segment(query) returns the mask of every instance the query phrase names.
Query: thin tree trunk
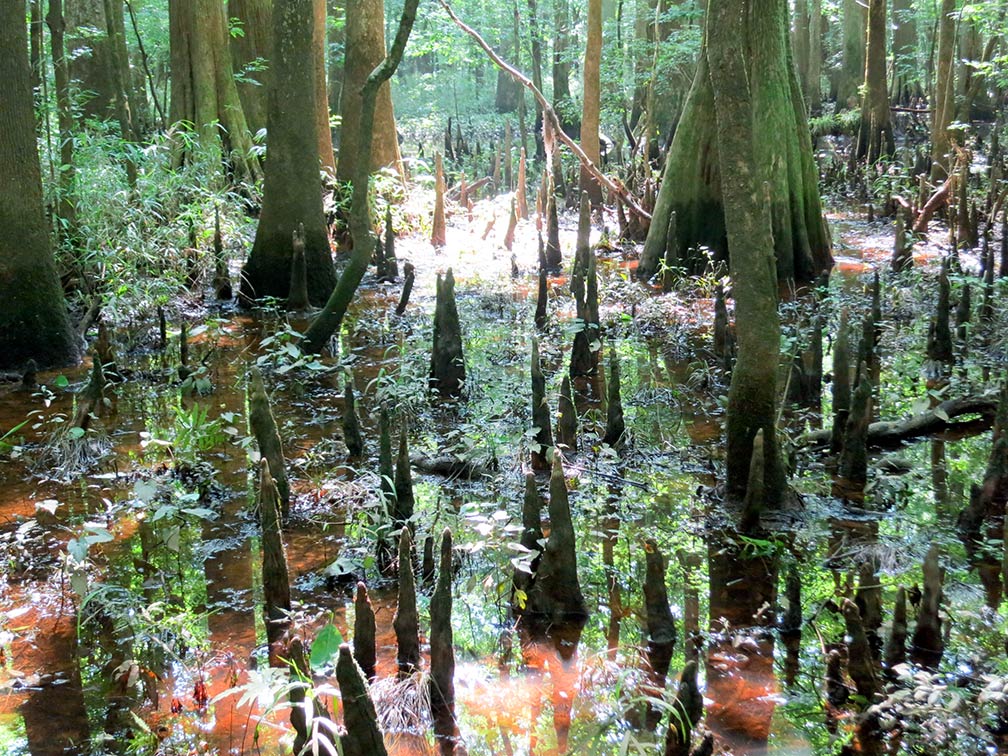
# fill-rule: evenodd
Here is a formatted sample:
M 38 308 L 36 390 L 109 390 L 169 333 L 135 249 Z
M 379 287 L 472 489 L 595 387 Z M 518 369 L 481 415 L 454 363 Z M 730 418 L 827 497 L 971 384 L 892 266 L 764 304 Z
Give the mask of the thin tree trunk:
M 57 120 L 59 132 L 59 147 L 60 159 L 57 210 L 57 239 L 64 240 L 73 236 L 75 221 L 74 187 L 75 183 L 73 122 L 68 61 L 65 50 L 64 34 L 65 28 L 62 6 L 62 0 L 50 0 L 46 21 L 50 31 L 57 106 Z
M 953 58 L 955 43 L 955 0 L 942 0 L 939 22 L 937 65 L 935 84 L 931 101 L 932 120 L 931 125 L 932 159 L 931 180 L 935 184 L 948 177 L 950 169 L 949 153 L 951 149 L 951 144 L 948 130 L 951 123 L 954 109 L 954 79 Z
M 894 25 L 893 38 L 893 70 L 892 99 L 895 103 L 906 106 L 921 93 L 917 54 L 917 30 L 914 10 L 910 0 L 893 0 L 892 19 Z
M 588 158 L 597 165 L 600 163 L 600 64 L 602 49 L 602 0 L 588 0 L 587 37 L 583 70 L 583 104 L 580 137 L 581 146 Z M 582 163 L 580 170 L 580 188 L 582 192 L 588 192 L 593 208 L 600 208 L 602 203 L 601 187 Z
M 895 149 L 886 79 L 886 56 L 887 12 L 886 0 L 869 0 L 866 63 L 864 78 L 864 89 L 857 145 L 857 156 L 872 165 L 881 155 L 892 155 Z
M 313 34 L 312 55 L 315 66 L 315 103 L 316 133 L 318 141 L 318 150 L 320 165 L 329 175 L 335 177 L 336 169 L 330 124 L 325 59 L 327 14 L 326 9 L 326 0 L 313 0 L 315 21 Z

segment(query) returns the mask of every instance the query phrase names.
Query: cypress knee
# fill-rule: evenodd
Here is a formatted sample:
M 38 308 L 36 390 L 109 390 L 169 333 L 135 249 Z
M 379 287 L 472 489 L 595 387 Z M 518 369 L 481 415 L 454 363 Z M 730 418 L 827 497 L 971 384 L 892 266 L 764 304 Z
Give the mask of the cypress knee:
M 355 398 L 352 381 L 348 379 L 345 384 L 344 393 L 344 403 L 342 421 L 342 428 L 349 458 L 354 459 L 362 457 L 364 452 L 364 444 L 361 436 L 360 427 L 355 405 Z
M 419 623 L 416 596 L 416 589 L 413 570 L 411 540 L 409 529 L 404 527 L 400 533 L 398 556 L 398 604 L 393 620 L 393 625 L 397 642 L 397 656 L 398 674 L 400 678 L 408 677 L 420 669 Z
M 532 421 L 535 429 L 534 444 L 531 453 L 531 464 L 534 470 L 547 470 L 551 468 L 548 459 L 549 450 L 554 444 L 552 434 L 549 409 L 545 393 L 545 378 L 542 372 L 539 356 L 538 341 L 534 338 L 532 344 L 531 367 L 532 401 Z
M 265 389 L 262 374 L 254 368 L 251 372 L 248 386 L 249 420 L 250 429 L 257 442 L 261 457 L 267 460 L 279 494 L 282 518 L 286 519 L 289 513 L 290 495 L 281 440 Z
M 358 582 L 354 602 L 355 614 L 353 630 L 353 657 L 368 680 L 373 680 L 376 675 L 376 663 L 377 659 L 376 642 L 376 627 L 374 611 L 370 601 L 366 586 L 363 582 Z
M 676 640 L 676 628 L 669 603 L 665 577 L 666 565 L 665 560 L 655 540 L 648 538 L 645 542 L 646 569 L 644 587 L 645 612 L 647 635 L 647 654 L 650 682 L 657 691 L 664 690 L 666 679 Z M 649 705 L 647 719 L 649 729 L 657 725 L 657 711 Z
M 413 515 L 415 502 L 411 472 L 406 428 L 403 426 L 400 430 L 399 444 L 396 462 L 394 483 L 396 504 L 395 512 L 393 518 L 394 527 L 398 528 L 407 524 Z
M 449 268 L 443 280 L 438 275 L 430 376 L 430 385 L 444 397 L 460 395 L 465 381 L 465 368 L 459 319 L 455 300 L 453 271 Z
M 451 620 L 452 604 L 452 540 L 450 531 L 446 528 L 442 536 L 440 564 L 437 582 L 430 604 L 431 631 L 430 636 L 430 661 L 431 665 L 429 685 L 430 703 L 435 735 L 442 755 L 447 756 L 454 754 L 456 740 L 454 679 L 455 663 Z
M 942 633 L 942 620 L 939 612 L 942 594 L 943 571 L 939 564 L 939 546 L 932 544 L 924 560 L 923 568 L 924 588 L 916 624 L 911 643 L 911 658 L 917 663 L 932 669 L 936 668 L 943 654 L 944 644 Z
M 614 449 L 619 449 L 623 446 L 625 434 L 625 425 L 623 409 L 621 399 L 620 372 L 619 361 L 613 348 L 610 352 L 610 373 L 608 387 L 607 418 L 606 427 L 603 442 Z
M 290 288 L 287 303 L 288 309 L 298 311 L 308 309 L 309 303 L 305 249 L 305 231 L 303 223 L 299 223 L 292 233 L 292 250 Z
M 577 433 L 578 429 L 578 420 L 576 407 L 573 396 L 570 377 L 566 375 L 562 378 L 558 402 L 558 417 L 556 425 L 557 431 L 557 444 L 563 447 L 570 453 L 576 453 L 578 448 Z
M 340 689 L 346 733 L 340 736 L 343 756 L 388 756 L 379 728 L 376 711 L 368 691 L 367 682 L 352 656 L 350 648 L 346 643 L 340 646 L 336 669 L 336 677 Z
M 280 525 L 280 498 L 267 458 L 261 458 L 259 466 L 259 506 L 262 537 L 263 560 L 262 565 L 264 604 L 264 616 L 272 666 L 280 666 L 276 659 L 274 646 L 284 635 L 289 625 L 289 614 L 291 607 L 289 577 Z

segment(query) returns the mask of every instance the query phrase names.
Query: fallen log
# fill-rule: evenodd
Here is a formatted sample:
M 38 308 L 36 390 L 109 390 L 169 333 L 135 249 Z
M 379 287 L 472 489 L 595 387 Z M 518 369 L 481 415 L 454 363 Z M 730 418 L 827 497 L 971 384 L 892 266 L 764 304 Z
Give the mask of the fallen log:
M 900 420 L 875 422 L 869 426 L 867 434 L 867 446 L 877 448 L 894 448 L 909 440 L 942 432 L 969 429 L 978 432 L 991 427 L 998 404 L 997 393 L 946 400 L 930 410 Z M 796 446 L 817 448 L 829 446 L 832 430 L 824 429 L 807 433 L 798 439 Z M 957 422 L 953 419 L 971 415 L 980 415 L 977 419 Z
M 931 217 L 942 207 L 948 203 L 951 191 L 951 186 L 953 178 L 950 176 L 931 196 L 920 210 L 913 226 L 914 233 L 926 233 Z

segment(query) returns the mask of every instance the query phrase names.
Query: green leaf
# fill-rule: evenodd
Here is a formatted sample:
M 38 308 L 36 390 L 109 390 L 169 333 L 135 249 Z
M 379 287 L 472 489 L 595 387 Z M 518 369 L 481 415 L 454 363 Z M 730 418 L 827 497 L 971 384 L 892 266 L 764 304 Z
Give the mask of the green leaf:
M 68 379 L 65 375 L 61 375 L 54 378 L 53 385 L 59 388 L 65 388 L 70 384 Z
M 343 642 L 343 638 L 338 629 L 331 623 L 321 629 L 312 644 L 310 656 L 310 666 L 314 669 L 320 669 L 330 662 L 338 653 L 340 646 Z
M 82 438 L 86 433 L 85 429 L 77 426 L 71 427 L 68 431 L 68 438 L 75 440 Z

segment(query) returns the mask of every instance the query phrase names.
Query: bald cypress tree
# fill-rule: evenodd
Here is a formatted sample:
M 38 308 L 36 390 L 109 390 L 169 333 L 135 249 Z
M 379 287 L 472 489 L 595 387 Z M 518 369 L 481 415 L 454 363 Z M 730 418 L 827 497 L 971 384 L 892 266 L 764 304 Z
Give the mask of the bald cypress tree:
M 0 351 L 0 367 L 18 366 L 33 358 L 40 368 L 74 363 L 79 357 L 78 346 L 68 318 L 44 213 L 40 166 L 37 149 L 24 3 L 8 0 L 0 4 L 0 63 L 4 72 L 0 79 L 0 188 Z

